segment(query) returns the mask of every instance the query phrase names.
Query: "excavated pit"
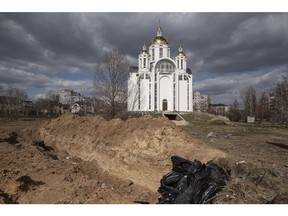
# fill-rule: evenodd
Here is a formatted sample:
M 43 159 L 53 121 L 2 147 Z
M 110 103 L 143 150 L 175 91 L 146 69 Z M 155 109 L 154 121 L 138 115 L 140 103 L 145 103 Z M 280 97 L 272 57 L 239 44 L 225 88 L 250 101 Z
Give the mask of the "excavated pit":
M 171 169 L 170 160 L 171 156 L 176 155 L 192 160 L 196 159 L 205 162 L 218 158 L 222 158 L 226 157 L 225 153 L 207 146 L 204 144 L 194 140 L 172 122 L 164 117 L 160 117 L 156 118 L 148 115 L 138 118 L 130 118 L 125 121 L 119 119 L 115 119 L 108 121 L 99 116 L 89 117 L 82 117 L 70 114 L 66 114 L 43 125 L 37 128 L 35 138 L 44 140 L 46 144 L 68 152 L 70 155 L 78 157 L 86 161 L 91 161 L 95 160 L 103 170 L 123 179 L 128 179 L 139 185 L 147 188 L 152 191 L 157 191 L 161 177 Z

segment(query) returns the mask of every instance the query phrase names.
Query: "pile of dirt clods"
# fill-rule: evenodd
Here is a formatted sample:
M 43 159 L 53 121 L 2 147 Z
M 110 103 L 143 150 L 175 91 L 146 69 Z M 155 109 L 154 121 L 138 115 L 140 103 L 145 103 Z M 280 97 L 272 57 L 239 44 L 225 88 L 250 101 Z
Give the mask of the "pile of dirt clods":
M 227 155 L 222 152 L 193 139 L 186 133 L 165 117 L 153 117 L 149 115 L 145 115 L 139 118 L 130 118 L 125 121 L 118 119 L 106 120 L 100 116 L 86 117 L 78 116 L 70 114 L 64 114 L 58 118 L 54 119 L 47 123 L 36 129 L 36 139 L 44 140 L 47 144 L 61 150 L 67 151 L 70 155 L 78 157 L 86 161 L 91 161 L 95 160 L 102 169 L 118 177 L 131 180 L 136 184 L 140 185 L 152 191 L 157 191 L 161 177 L 171 169 L 170 162 L 170 158 L 174 155 L 178 155 L 189 160 L 197 159 L 204 162 L 218 158 L 222 158 Z

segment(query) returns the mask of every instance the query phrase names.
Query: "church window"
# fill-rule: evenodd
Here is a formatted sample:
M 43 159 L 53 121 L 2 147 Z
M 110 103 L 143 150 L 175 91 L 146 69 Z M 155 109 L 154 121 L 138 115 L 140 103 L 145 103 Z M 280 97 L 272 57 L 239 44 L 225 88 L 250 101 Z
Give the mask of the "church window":
M 154 108 L 156 112 L 157 108 L 157 83 L 154 84 L 154 90 L 155 88 L 154 93 Z
M 190 97 L 189 92 L 189 81 L 187 81 L 187 110 L 189 110 L 189 102 L 190 104 L 189 99 L 189 95 Z
M 187 81 L 188 81 L 188 78 L 185 74 L 184 76 L 184 80 Z
M 170 61 L 166 60 L 162 60 L 158 62 L 156 66 L 156 71 L 159 71 L 161 73 L 171 73 L 175 72 L 175 70 L 174 63 L 173 65 Z
M 140 77 L 140 79 L 144 79 L 144 74 L 141 74 Z
M 159 51 L 159 57 L 162 58 L 163 56 L 163 48 L 160 48 Z
M 138 82 L 138 110 L 140 110 L 141 106 L 140 102 L 141 102 L 140 98 L 141 94 L 140 96 L 141 91 L 140 80 Z M 142 73 L 142 75 L 143 75 L 143 74 Z
M 179 77 L 179 80 L 183 80 L 182 75 L 179 75 L 178 79 Z
M 146 68 L 146 58 L 142 59 L 144 60 L 143 63 L 143 68 Z
M 154 61 L 155 57 L 155 53 L 153 48 L 152 50 L 152 61 Z
M 173 83 L 173 109 L 176 110 L 176 83 Z
M 181 58 L 181 68 L 179 69 L 183 69 L 183 60 Z
M 149 88 L 149 110 L 151 110 L 151 81 L 150 79 Z

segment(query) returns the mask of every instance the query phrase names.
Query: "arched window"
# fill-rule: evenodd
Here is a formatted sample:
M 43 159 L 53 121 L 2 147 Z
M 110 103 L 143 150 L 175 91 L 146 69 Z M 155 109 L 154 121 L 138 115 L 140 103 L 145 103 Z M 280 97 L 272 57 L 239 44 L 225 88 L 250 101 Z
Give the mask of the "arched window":
M 165 73 L 171 73 L 175 72 L 175 68 L 174 64 L 170 61 L 166 60 L 163 60 L 159 61 L 156 65 L 156 72 Z

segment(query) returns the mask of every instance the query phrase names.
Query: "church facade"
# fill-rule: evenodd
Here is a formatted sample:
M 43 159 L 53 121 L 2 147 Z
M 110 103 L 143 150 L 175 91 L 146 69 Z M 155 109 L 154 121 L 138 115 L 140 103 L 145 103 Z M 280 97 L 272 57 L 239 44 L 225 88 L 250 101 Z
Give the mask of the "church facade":
M 181 43 L 175 57 L 173 59 L 170 54 L 170 45 L 167 39 L 163 35 L 162 29 L 159 25 L 157 29 L 157 36 L 152 40 L 148 50 L 145 42 L 138 58 L 138 67 L 133 67 L 131 68 L 128 80 L 128 96 L 127 107 L 128 111 L 157 112 L 193 112 L 193 92 L 192 85 L 193 75 L 191 69 L 187 67 L 187 59 Z

